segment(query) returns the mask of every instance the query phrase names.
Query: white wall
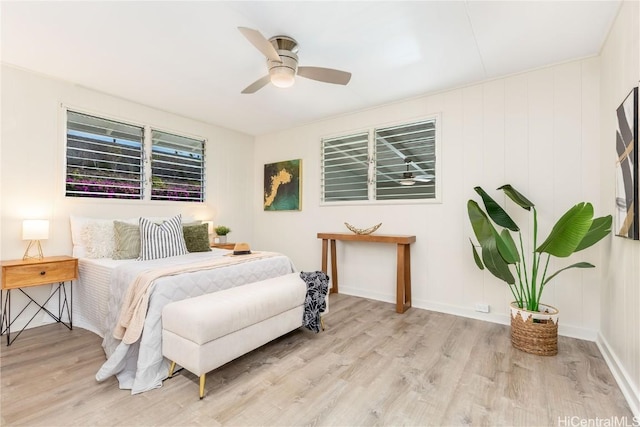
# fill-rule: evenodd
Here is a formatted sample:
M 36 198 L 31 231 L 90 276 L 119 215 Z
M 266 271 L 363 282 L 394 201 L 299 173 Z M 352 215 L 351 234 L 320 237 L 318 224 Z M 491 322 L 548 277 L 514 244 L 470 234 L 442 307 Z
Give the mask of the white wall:
M 601 290 L 600 294 L 601 318 L 599 329 L 598 343 L 636 415 L 640 415 L 640 242 L 617 237 L 610 241 L 604 253 L 603 265 L 608 266 L 601 271 Z M 615 161 L 614 138 L 617 124 L 615 110 L 640 80 L 640 4 L 636 1 L 624 1 L 622 7 L 601 53 L 601 147 L 601 203 L 613 214 L 613 199 L 615 191 L 615 181 L 614 168 Z
M 252 224 L 253 160 L 253 137 L 233 131 L 185 118 L 96 92 L 68 83 L 2 65 L 2 118 L 0 170 L 1 235 L 0 258 L 4 260 L 21 258 L 27 244 L 21 240 L 22 219 L 41 218 L 50 220 L 50 239 L 41 242 L 45 255 L 71 255 L 69 215 L 73 214 L 99 218 L 149 216 L 168 216 L 180 213 L 200 219 L 212 219 L 233 229 L 230 239 L 241 241 L 252 241 Z M 87 112 L 206 138 L 206 161 L 207 175 L 205 203 L 124 201 L 71 198 L 64 198 L 64 187 L 65 125 L 62 121 L 61 104 Z M 49 286 L 32 289 L 39 298 L 49 294 Z M 11 296 L 21 304 L 18 292 Z M 22 327 L 22 319 L 14 327 Z M 39 325 L 37 318 L 32 324 Z
M 510 182 L 537 204 L 541 229 L 539 238 L 544 238 L 558 217 L 574 204 L 584 200 L 594 202 L 597 215 L 609 214 L 610 206 L 600 206 L 599 58 L 590 58 L 359 112 L 256 138 L 255 169 L 260 171 L 265 163 L 295 158 L 303 159 L 303 208 L 301 212 L 263 212 L 258 196 L 255 201 L 255 224 L 254 237 L 256 244 L 290 254 L 300 270 L 320 269 L 321 244 L 315 233 L 345 231 L 344 220 L 361 228 L 381 222 L 380 234 L 414 234 L 418 239 L 411 249 L 413 306 L 506 323 L 508 305 L 512 297 L 506 285 L 488 273 L 479 271 L 472 260 L 469 238 L 473 234 L 465 211 L 468 198 L 477 198 L 473 186 L 481 185 L 499 200 L 505 200 L 493 189 Z M 435 113 L 442 113 L 442 204 L 365 206 L 320 206 L 320 139 L 324 136 L 351 132 L 362 128 L 415 119 Z M 391 302 L 395 301 L 395 246 L 389 245 L 338 242 L 339 279 L 341 292 Z M 600 321 L 600 287 L 598 270 L 564 272 L 545 289 L 543 302 L 558 307 L 561 313 L 560 333 L 594 340 Z M 601 248 L 596 246 L 568 260 L 554 262 L 550 269 L 583 260 L 599 264 Z M 528 228 L 528 217 L 522 209 L 510 208 L 517 222 Z M 489 303 L 492 312 L 485 315 L 474 311 L 474 303 Z M 262 177 L 256 173 L 255 194 L 262 194 Z

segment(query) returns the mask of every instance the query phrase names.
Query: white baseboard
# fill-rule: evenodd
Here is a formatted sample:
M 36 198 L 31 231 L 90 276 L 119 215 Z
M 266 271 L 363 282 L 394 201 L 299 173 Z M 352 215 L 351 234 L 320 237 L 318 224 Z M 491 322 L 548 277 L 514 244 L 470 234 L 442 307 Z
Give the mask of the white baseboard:
M 634 385 L 631 381 L 631 378 L 617 356 L 601 333 L 597 333 L 596 343 L 599 349 L 611 371 L 626 400 L 629 405 L 634 416 L 638 420 L 640 420 L 640 390 L 638 389 L 638 385 Z
M 510 318 L 508 313 L 486 313 L 478 312 L 470 308 L 444 304 L 414 298 L 412 302 L 412 307 L 433 311 L 449 314 L 506 325 L 510 325 Z M 591 341 L 596 341 L 597 332 L 594 330 L 582 328 L 570 325 L 564 325 L 561 318 L 560 321 L 558 335 Z M 340 292 L 346 294 L 354 296 L 362 297 L 396 304 L 395 295 L 382 294 L 360 289 L 348 287 L 340 287 Z

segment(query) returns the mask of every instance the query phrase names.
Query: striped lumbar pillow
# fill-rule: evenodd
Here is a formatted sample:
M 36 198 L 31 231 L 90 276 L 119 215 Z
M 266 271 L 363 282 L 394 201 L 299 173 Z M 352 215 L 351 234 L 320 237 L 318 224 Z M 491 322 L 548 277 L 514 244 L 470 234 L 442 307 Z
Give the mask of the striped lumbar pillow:
M 140 256 L 139 260 L 149 260 L 169 257 L 187 254 L 188 253 L 183 234 L 181 219 L 181 215 L 177 215 L 159 225 L 145 218 L 141 217 L 139 221 L 140 229 Z

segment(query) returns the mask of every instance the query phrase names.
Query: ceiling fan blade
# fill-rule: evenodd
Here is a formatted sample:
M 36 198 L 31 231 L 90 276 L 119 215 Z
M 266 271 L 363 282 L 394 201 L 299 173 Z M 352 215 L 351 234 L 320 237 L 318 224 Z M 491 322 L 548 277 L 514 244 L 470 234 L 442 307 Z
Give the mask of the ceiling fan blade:
M 334 69 L 318 67 L 300 66 L 298 68 L 297 74 L 302 77 L 323 82 L 344 85 L 348 84 L 351 78 L 351 73 Z
M 241 93 L 244 94 L 250 94 L 254 93 L 266 85 L 270 82 L 270 75 L 266 75 L 254 82 L 244 89 Z
M 278 62 L 282 62 L 281 58 L 273 46 L 259 31 L 252 29 L 244 27 L 238 27 L 238 30 L 246 37 L 248 41 L 252 44 L 267 58 L 272 61 Z

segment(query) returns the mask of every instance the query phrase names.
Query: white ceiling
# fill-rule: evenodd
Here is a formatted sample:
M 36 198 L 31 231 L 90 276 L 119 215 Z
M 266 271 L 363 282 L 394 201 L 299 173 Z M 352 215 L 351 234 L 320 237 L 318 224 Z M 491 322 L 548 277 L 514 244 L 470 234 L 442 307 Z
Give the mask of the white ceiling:
M 53 76 L 146 105 L 254 135 L 268 133 L 339 114 L 573 59 L 598 54 L 621 3 L 617 1 L 502 1 L 414 1 L 302 2 L 267 1 L 251 2 L 214 1 L 6 2 L 1 3 L 1 62 Z M 299 42 L 299 65 L 330 67 L 354 74 L 347 87 L 298 78 L 291 89 L 279 89 L 269 85 L 252 95 L 240 95 L 241 90 L 267 72 L 264 58 L 237 30 L 238 25 L 258 29 L 266 38 L 283 33 Z

